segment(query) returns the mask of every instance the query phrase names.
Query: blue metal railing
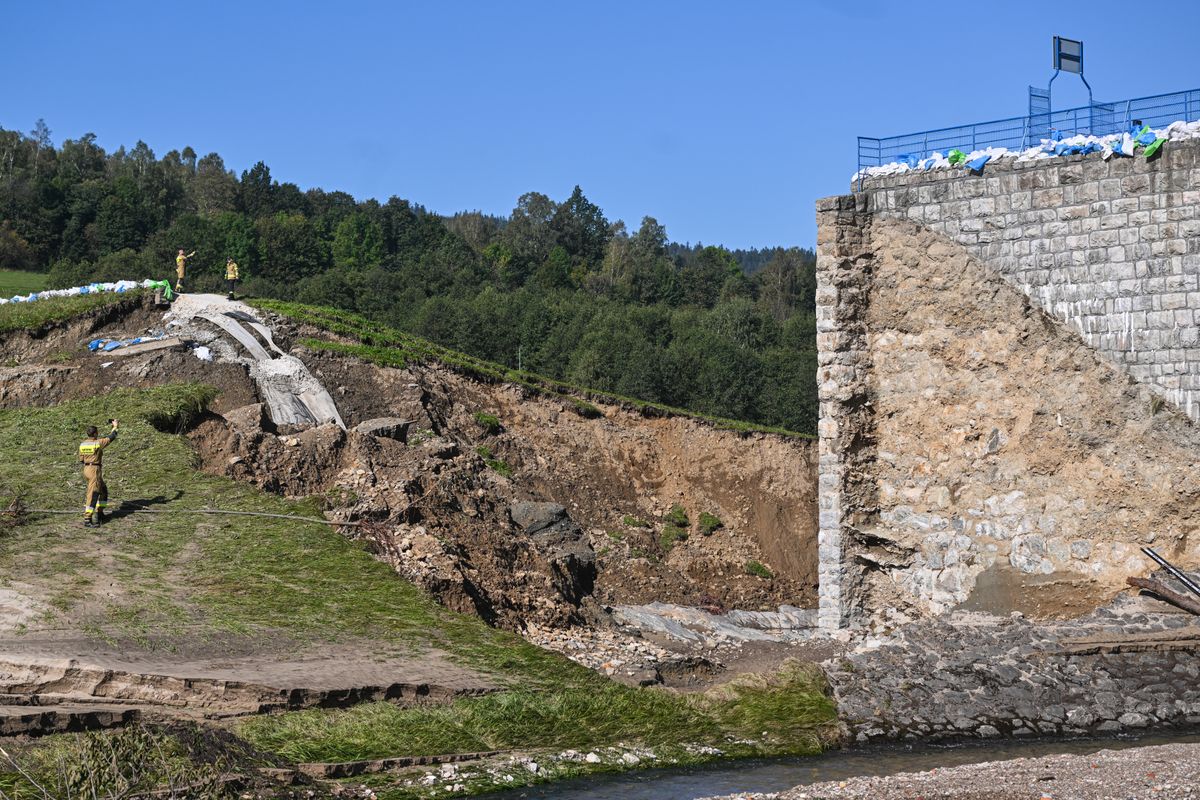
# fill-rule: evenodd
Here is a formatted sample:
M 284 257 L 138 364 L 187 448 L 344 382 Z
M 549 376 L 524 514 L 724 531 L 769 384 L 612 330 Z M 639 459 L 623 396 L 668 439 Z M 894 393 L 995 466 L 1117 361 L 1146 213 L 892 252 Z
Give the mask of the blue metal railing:
M 1028 148 L 1051 136 L 1052 131 L 1060 131 L 1065 136 L 1088 134 L 1101 136 L 1126 131 L 1134 119 L 1157 129 L 1177 120 L 1190 121 L 1200 119 L 1200 89 L 1106 103 L 1095 102 L 1090 105 L 1064 110 L 920 132 L 885 138 L 858 137 L 858 170 L 904 160 L 910 155 L 925 159 L 934 152 L 946 153 L 956 148 L 965 152 L 991 147 L 1003 147 L 1014 150 Z

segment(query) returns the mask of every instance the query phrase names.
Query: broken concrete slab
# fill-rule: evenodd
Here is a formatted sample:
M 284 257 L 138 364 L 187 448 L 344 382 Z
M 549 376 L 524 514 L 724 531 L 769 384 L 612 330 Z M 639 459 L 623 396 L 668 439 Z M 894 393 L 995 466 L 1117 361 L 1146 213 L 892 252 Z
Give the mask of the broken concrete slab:
M 407 432 L 413 421 L 395 417 L 381 417 L 367 420 L 355 426 L 354 431 L 360 434 L 392 439 L 403 442 L 407 442 Z
M 105 352 L 104 355 L 111 357 L 121 358 L 169 349 L 182 348 L 185 343 L 178 337 L 172 337 L 130 345 Z
M 309 427 L 332 421 L 344 430 L 346 426 L 331 396 L 299 359 L 283 352 L 274 342 L 269 329 L 261 322 L 250 306 L 218 295 L 204 294 L 185 294 L 177 297 L 166 317 L 168 327 L 205 344 L 211 344 L 218 360 L 242 363 L 247 366 L 267 404 L 272 421 L 278 426 Z M 198 322 L 206 323 L 217 329 L 218 333 Z M 276 352 L 274 357 L 267 347 Z

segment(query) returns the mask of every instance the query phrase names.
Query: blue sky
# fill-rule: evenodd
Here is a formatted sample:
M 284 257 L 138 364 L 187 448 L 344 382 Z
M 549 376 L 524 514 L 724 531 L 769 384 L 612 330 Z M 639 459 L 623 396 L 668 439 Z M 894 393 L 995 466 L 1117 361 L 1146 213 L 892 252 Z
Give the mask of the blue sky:
M 856 164 L 856 135 L 878 136 L 1024 114 L 1026 85 L 1048 80 L 1052 34 L 1084 39 L 1087 75 L 1099 99 L 1118 99 L 1200 87 L 1199 9 L 1191 4 L 1148 5 L 1119 2 L 963 4 L 863 2 L 520 2 L 126 2 L 42 2 L 7 3 L 0 32 L 0 127 L 29 131 L 38 117 L 46 119 L 56 142 L 93 131 L 106 149 L 145 140 L 158 155 L 190 144 L 200 156 L 216 150 L 238 172 L 262 159 L 278 180 L 347 191 L 360 198 L 399 195 L 443 214 L 469 208 L 507 214 L 520 194 L 533 189 L 563 200 L 577 182 L 608 216 L 636 227 L 643 215 L 656 216 L 674 240 L 742 246 L 813 245 L 815 198 L 845 191 Z M 1055 107 L 1074 106 L 1087 99 L 1075 75 L 1056 80 Z

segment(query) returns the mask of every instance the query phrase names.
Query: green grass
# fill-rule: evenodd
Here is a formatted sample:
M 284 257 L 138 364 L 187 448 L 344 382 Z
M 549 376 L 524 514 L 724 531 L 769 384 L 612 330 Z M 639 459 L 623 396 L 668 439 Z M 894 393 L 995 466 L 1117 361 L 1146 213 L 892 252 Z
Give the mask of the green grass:
M 815 438 L 808 434 L 709 415 L 576 385 L 525 371 L 512 370 L 502 365 L 473 357 L 390 327 L 355 313 L 274 300 L 252 300 L 251 305 L 321 329 L 337 336 L 355 340 L 351 343 L 305 338 L 300 343 L 309 348 L 353 356 L 384 366 L 403 367 L 411 363 L 434 361 L 462 373 L 484 380 L 518 384 L 535 393 L 564 396 L 577 412 L 588 418 L 602 416 L 602 412 L 587 400 L 608 403 L 637 411 L 647 416 L 681 416 L 704 420 L 717 428 L 746 433 L 770 433 L 789 437 Z
M 106 293 L 48 298 L 28 303 L 17 303 L 0 306 L 0 334 L 20 330 L 36 331 L 55 323 L 62 322 L 85 313 L 109 306 L 116 306 L 133 302 L 140 297 L 140 293 L 131 292 L 122 294 Z
M 494 435 L 499 433 L 502 429 L 501 423 L 497 416 L 482 411 L 474 413 L 474 420 L 484 431 L 488 435 Z
M 757 560 L 751 560 L 746 563 L 745 568 L 746 573 L 753 576 L 769 580 L 774 578 L 773 574 L 769 568 Z
M 631 528 L 645 528 L 647 529 L 652 527 L 650 523 L 639 518 L 629 515 L 625 515 L 622 520 L 624 525 Z
M 507 692 L 460 701 L 445 707 L 402 708 L 380 702 L 337 711 L 317 710 L 251 718 L 239 724 L 237 733 L 260 749 L 295 762 L 360 760 L 399 754 L 428 755 L 458 752 L 536 748 L 591 748 L 623 742 L 651 746 L 687 743 L 726 746 L 735 741 L 752 741 L 757 754 L 817 753 L 832 735 L 833 704 L 822 692 L 822 680 L 814 669 L 791 664 L 769 679 L 737 680 L 714 695 L 687 695 L 652 689 L 639 689 L 606 682 L 591 691 Z
M 287 520 L 172 513 L 157 515 L 133 515 L 111 522 L 105 533 L 111 552 L 98 552 L 95 533 L 81 527 L 75 515 L 42 516 L 0 536 L 0 575 L 41 589 L 54 610 L 44 624 L 81 626 L 101 638 L 149 643 L 159 636 L 279 633 L 309 641 L 362 636 L 399 649 L 438 647 L 466 665 L 524 685 L 561 687 L 592 680 L 587 671 L 478 620 L 448 612 L 328 525 Z M 113 502 L 136 499 L 170 511 L 211 508 L 320 517 L 317 498 L 293 502 L 199 470 L 187 439 L 160 431 L 178 429 L 213 397 L 210 389 L 193 385 L 176 385 L 147 390 L 127 390 L 47 408 L 0 411 L 0 506 L 20 494 L 30 508 L 75 510 L 82 508 L 83 484 L 73 453 L 85 426 L 114 416 L 122 420 L 120 439 L 107 451 L 105 472 Z M 86 599 L 103 604 L 103 613 L 78 618 L 75 609 Z M 103 575 L 102 586 L 92 586 L 95 575 Z
M 513 473 L 511 466 L 502 460 L 494 458 L 491 449 L 485 446 L 481 445 L 475 448 L 476 453 L 483 459 L 486 466 L 504 477 L 511 477 Z
M 203 800 L 229 796 L 221 790 L 220 777 L 226 766 L 222 757 L 202 764 L 176 736 L 135 724 L 120 730 L 51 736 L 19 747 L 19 756 L 0 756 L 0 796 L 20 800 L 43 800 L 47 798 L 124 797 L 147 796 L 163 786 L 188 786 L 188 798 Z M 16 765 L 35 780 L 44 792 L 34 786 L 16 770 Z
M 725 526 L 722 521 L 716 516 L 708 512 L 701 512 L 698 523 L 700 531 L 704 536 L 708 536 Z
M 15 270 L 6 270 L 0 269 L 0 298 L 10 298 L 15 295 L 26 295 L 46 288 L 47 280 L 47 274 Z
M 669 552 L 673 547 L 676 542 L 685 541 L 688 537 L 688 531 L 684 528 L 671 524 L 665 524 L 662 529 L 659 536 L 659 541 L 660 547 L 664 553 Z

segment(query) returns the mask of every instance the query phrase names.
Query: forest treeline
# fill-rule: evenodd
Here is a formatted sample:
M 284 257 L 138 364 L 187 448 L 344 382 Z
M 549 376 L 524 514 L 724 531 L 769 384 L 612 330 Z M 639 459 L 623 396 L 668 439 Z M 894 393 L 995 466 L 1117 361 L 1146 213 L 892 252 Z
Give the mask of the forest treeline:
M 707 413 L 813 433 L 816 423 L 814 277 L 813 251 L 795 248 L 731 251 L 721 247 L 671 243 L 664 226 L 648 216 L 633 230 L 611 220 L 578 189 L 559 202 L 535 191 L 522 196 L 507 218 L 470 211 L 442 217 L 402 198 L 358 201 L 349 194 L 277 182 L 262 161 L 237 176 L 215 152 L 199 158 L 190 147 L 157 157 L 145 143 L 107 153 L 90 134 L 55 147 L 42 121 L 29 135 L 0 128 L 0 268 L 48 271 L 54 287 L 104 280 L 170 277 L 177 248 L 197 251 L 188 267 L 190 291 L 219 290 L 226 256 L 238 260 L 248 294 L 353 310 L 475 356 L 585 386 Z

